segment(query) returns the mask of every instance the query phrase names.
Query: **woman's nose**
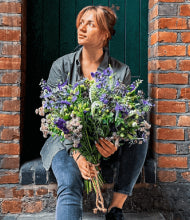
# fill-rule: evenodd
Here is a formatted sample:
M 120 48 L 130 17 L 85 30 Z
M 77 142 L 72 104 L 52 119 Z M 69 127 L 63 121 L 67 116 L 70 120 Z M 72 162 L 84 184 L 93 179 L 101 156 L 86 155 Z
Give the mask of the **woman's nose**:
M 85 24 L 81 24 L 80 26 L 80 30 L 84 32 L 86 31 L 86 25 Z

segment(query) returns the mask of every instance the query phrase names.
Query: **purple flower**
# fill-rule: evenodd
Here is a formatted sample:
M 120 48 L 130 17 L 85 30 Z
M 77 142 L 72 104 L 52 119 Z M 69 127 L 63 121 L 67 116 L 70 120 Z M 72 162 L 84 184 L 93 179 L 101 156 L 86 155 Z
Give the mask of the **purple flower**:
M 74 96 L 73 95 L 72 102 L 74 102 L 78 99 L 76 98 L 78 97 Z
M 94 79 L 95 77 L 96 76 L 94 72 L 91 72 L 91 75 Z
M 118 80 L 116 80 L 115 87 L 119 87 L 120 84 Z
M 130 86 L 132 92 L 135 88 L 136 88 L 134 83 L 133 82 Z
M 99 78 L 101 75 L 101 73 L 97 71 L 94 73 L 95 72 L 91 72 L 91 76 L 94 78 Z
M 71 103 L 65 100 L 63 100 L 59 102 L 61 103 L 60 104 L 72 105 L 71 104 Z
M 105 104 L 108 104 L 109 100 L 108 102 L 108 98 L 107 100 L 106 97 L 107 95 L 105 93 L 101 95 L 100 100 L 102 102 Z
M 143 102 L 143 106 L 144 105 L 152 106 L 152 105 L 149 101 L 145 100 L 141 101 Z
M 46 94 L 42 97 L 47 98 L 49 97 L 53 94 L 51 92 Z
M 45 86 L 44 89 L 45 91 L 45 89 L 49 91 L 47 92 L 51 92 L 51 88 L 49 86 Z
M 66 121 L 61 118 L 60 118 L 56 121 L 55 119 L 54 124 L 66 134 L 70 133 L 69 132 L 69 131 L 66 127 Z
M 100 83 L 95 86 L 100 89 L 102 88 L 102 83 Z
M 59 90 L 63 90 L 62 89 L 66 84 L 67 86 L 68 81 L 67 83 L 67 79 L 65 82 L 61 84 L 60 82 L 58 85 Z
M 116 102 L 115 110 L 118 111 L 123 111 L 123 106 L 122 106 L 117 103 Z
M 103 71 L 103 74 L 106 76 L 110 76 L 113 72 L 113 70 L 109 67 Z
M 78 81 L 77 83 L 75 83 L 74 87 L 73 85 L 73 90 L 79 85 Z

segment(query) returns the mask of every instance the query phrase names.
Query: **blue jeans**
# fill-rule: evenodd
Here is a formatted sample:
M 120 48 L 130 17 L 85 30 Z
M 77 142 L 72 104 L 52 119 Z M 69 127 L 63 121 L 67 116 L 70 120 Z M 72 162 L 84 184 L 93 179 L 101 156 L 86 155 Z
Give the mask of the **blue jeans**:
M 52 169 L 57 181 L 58 186 L 57 197 L 56 216 L 56 220 L 78 220 L 82 219 L 82 199 L 83 183 L 81 175 L 77 165 L 73 158 L 69 156 L 65 149 L 57 153 L 54 157 L 52 163 Z M 135 144 L 130 147 L 128 143 L 126 143 L 117 150 L 109 159 L 101 160 L 101 169 L 103 177 L 106 182 L 111 183 L 114 181 L 114 192 L 119 192 L 124 194 L 131 195 L 134 186 L 136 182 L 141 170 L 144 163 L 147 151 L 148 146 L 147 142 L 142 144 L 143 145 Z M 116 170 L 116 175 L 114 175 L 114 170 Z
M 76 163 L 72 157 L 68 155 L 67 151 L 65 150 L 61 150 L 53 158 L 51 167 L 56 178 L 58 186 L 57 195 L 56 216 L 56 220 L 81 220 L 82 218 L 82 203 L 83 183 L 81 174 Z

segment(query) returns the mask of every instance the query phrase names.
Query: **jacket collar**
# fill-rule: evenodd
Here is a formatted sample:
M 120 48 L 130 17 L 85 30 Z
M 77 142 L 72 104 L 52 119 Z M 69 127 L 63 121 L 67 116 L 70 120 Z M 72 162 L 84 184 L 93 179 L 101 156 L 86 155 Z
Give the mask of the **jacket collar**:
M 104 57 L 97 70 L 98 71 L 102 72 L 102 71 L 108 67 L 109 63 L 109 50 L 106 46 L 103 50 L 104 50 Z M 76 62 L 76 65 L 80 67 L 81 66 L 80 61 L 80 57 L 83 47 L 82 47 L 77 51 L 76 52 L 76 60 L 75 58 Z

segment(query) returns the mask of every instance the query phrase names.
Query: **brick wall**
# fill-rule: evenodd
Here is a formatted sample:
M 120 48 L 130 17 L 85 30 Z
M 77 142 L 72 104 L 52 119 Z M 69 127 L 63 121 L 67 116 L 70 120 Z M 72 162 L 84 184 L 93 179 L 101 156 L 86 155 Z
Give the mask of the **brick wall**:
M 20 132 L 20 95 L 21 65 L 21 3 L 17 1 L 0 1 L 0 95 L 1 99 L 0 104 L 0 184 L 13 183 L 19 183 L 19 162 L 20 144 L 19 140 Z
M 39 212 L 47 209 L 50 211 L 55 208 L 56 192 L 56 184 L 43 185 L 39 185 L 40 183 L 25 185 L 20 185 L 20 175 L 19 177 L 21 143 L 20 138 L 21 122 L 21 118 L 23 111 L 21 111 L 21 102 L 23 98 L 22 94 L 24 87 L 24 72 L 22 76 L 26 53 L 24 55 L 25 49 L 23 44 L 25 36 L 24 29 L 24 21 L 20 20 L 24 17 L 24 12 L 23 7 L 24 1 L 16 0 L 0 0 L 0 206 L 1 214 L 14 213 L 22 213 L 20 212 L 30 213 Z M 21 45 L 22 49 L 22 54 L 21 53 Z M 22 64 L 21 61 L 21 56 L 22 58 Z
M 155 106 L 153 110 L 151 121 L 153 129 L 152 130 L 152 141 L 157 163 L 157 179 L 165 188 L 173 186 L 176 189 L 173 191 L 174 197 L 174 201 L 178 199 L 185 200 L 190 198 L 190 193 L 187 189 L 186 195 L 179 194 L 176 190 L 183 186 L 189 187 L 190 183 L 190 127 L 190 88 L 189 84 L 190 64 L 190 0 L 149 0 L 149 44 L 148 53 L 149 59 L 148 68 L 149 94 L 154 100 Z M 185 209 L 184 202 L 180 208 Z
M 157 184 L 161 184 L 164 195 L 167 194 L 178 206 L 182 210 L 190 206 L 186 206 L 185 200 L 190 199 L 190 193 L 189 189 L 190 179 L 190 166 L 189 162 L 190 154 L 190 115 L 189 111 L 190 105 L 190 89 L 189 85 L 190 57 L 190 1 L 184 0 L 149 0 L 149 46 L 148 50 L 149 54 L 149 88 L 150 96 L 154 99 L 155 105 L 151 118 L 152 126 L 151 140 L 153 144 L 157 166 Z M 25 37 L 24 26 L 25 20 L 23 3 L 26 1 L 16 0 L 0 0 L 0 206 L 1 214 L 26 212 L 31 213 L 47 210 L 49 211 L 54 210 L 55 206 L 56 192 L 56 185 L 51 182 L 40 183 L 41 179 L 37 179 L 37 171 L 32 168 L 20 170 L 20 159 L 22 127 L 21 118 L 23 112 L 21 103 L 24 93 L 24 80 L 25 72 L 24 65 L 26 53 L 24 45 Z M 155 194 L 158 198 L 158 202 L 150 204 L 155 208 L 155 204 L 159 204 L 160 198 L 156 192 Z M 26 180 L 30 182 L 26 185 L 22 185 Z M 144 204 L 145 196 L 140 201 Z M 22 171 L 26 170 L 25 177 Z M 150 189 L 154 194 L 154 189 Z

